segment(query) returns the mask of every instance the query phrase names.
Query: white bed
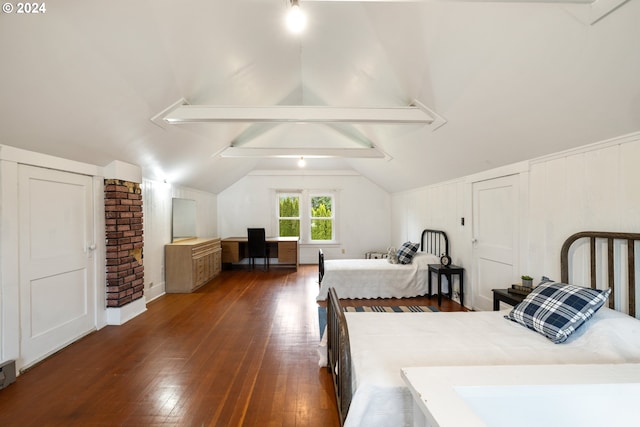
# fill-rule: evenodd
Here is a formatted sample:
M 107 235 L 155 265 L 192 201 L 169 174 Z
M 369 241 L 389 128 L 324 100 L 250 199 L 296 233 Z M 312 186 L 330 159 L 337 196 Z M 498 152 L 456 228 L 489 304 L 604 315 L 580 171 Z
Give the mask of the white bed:
M 635 266 L 639 261 L 634 249 L 640 242 L 640 233 L 583 232 L 569 237 L 561 249 L 562 283 L 569 283 L 569 254 L 582 253 L 571 246 L 575 241 L 589 242 L 591 262 L 587 264 L 592 287 L 602 291 L 593 291 L 581 287 L 581 293 L 598 293 L 601 305 L 608 298 L 610 308 L 603 306 L 584 324 L 565 341 L 557 344 L 541 334 L 504 318 L 510 310 L 499 312 L 416 313 L 344 313 L 335 290 L 331 288 L 327 311 L 327 331 L 326 344 L 328 364 L 333 378 L 340 417 L 345 426 L 412 426 L 413 408 L 412 397 L 400 375 L 401 368 L 429 366 L 532 365 L 640 363 L 640 320 L 636 319 L 636 307 Z M 625 294 L 630 296 L 620 311 L 613 311 L 613 301 Z M 558 286 L 565 289 L 563 284 L 546 284 L 535 290 Z M 596 277 L 606 277 L 606 283 L 597 283 Z M 617 264 L 626 262 L 626 267 L 617 270 Z M 547 307 L 556 307 L 556 302 L 546 302 Z M 625 251 L 613 250 L 617 247 L 626 247 Z
M 604 363 L 640 363 L 640 320 L 604 307 L 586 325 L 561 344 L 555 344 L 545 337 L 503 318 L 508 311 L 497 312 L 447 313 L 345 313 L 351 344 L 353 395 L 345 423 L 348 427 L 403 426 L 413 426 L 413 399 L 400 375 L 400 368 L 428 366 L 577 364 Z
M 410 264 L 392 264 L 386 259 L 351 259 L 325 260 L 321 252 L 319 260 L 320 279 L 320 289 L 316 301 L 326 301 L 329 288 L 335 288 L 342 299 L 370 298 L 401 298 L 421 296 L 429 294 L 429 275 L 428 264 L 440 264 L 440 256 L 448 253 L 448 241 L 445 233 L 438 230 L 423 230 L 421 238 L 421 251 L 417 252 Z M 448 284 L 446 278 L 442 278 L 442 293 L 449 293 Z M 433 286 L 431 294 L 437 292 L 437 286 Z M 432 277 L 433 283 L 437 283 L 437 277 Z
M 410 264 L 390 264 L 387 259 L 364 259 L 330 260 L 325 261 L 325 272 L 316 301 L 323 301 L 327 299 L 328 289 L 332 287 L 338 289 L 340 297 L 345 299 L 364 298 L 397 298 L 421 296 L 428 294 L 428 264 L 440 264 L 440 257 L 424 252 L 417 252 Z M 443 292 L 448 292 L 448 288 L 443 280 Z

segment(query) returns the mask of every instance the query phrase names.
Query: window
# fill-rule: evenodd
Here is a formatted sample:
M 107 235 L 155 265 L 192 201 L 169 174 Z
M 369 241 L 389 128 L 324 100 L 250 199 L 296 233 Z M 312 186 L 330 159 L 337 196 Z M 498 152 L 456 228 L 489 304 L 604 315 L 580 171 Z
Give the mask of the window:
M 299 192 L 277 192 L 278 204 L 278 235 L 282 237 L 298 236 L 302 243 L 324 243 L 336 241 L 336 235 L 335 196 L 334 192 L 314 192 L 303 191 Z
M 291 237 L 293 236 L 300 237 L 300 194 L 293 194 L 279 193 L 278 196 L 279 200 L 278 209 L 279 224 L 278 225 L 280 237 Z
M 332 195 L 325 194 L 323 195 L 312 195 L 310 198 L 310 230 L 311 242 L 320 241 L 334 241 L 333 226 L 334 222 L 333 209 L 334 204 Z

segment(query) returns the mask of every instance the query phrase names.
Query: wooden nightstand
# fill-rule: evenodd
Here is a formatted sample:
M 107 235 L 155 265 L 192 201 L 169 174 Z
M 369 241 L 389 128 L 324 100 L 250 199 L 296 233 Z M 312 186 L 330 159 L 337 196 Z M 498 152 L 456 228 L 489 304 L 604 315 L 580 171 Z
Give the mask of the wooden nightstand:
M 517 294 L 508 292 L 508 289 L 493 289 L 493 311 L 499 311 L 500 307 L 500 301 L 510 305 L 514 306 L 518 304 L 523 301 L 526 295 Z
M 429 297 L 431 295 L 432 285 L 432 273 L 436 273 L 438 280 L 438 305 L 441 305 L 442 294 L 441 289 L 441 278 L 443 274 L 448 279 L 449 289 L 448 296 L 451 300 L 453 289 L 453 285 L 452 276 L 458 275 L 460 285 L 459 287 L 460 303 L 464 307 L 464 286 L 463 284 L 464 268 L 454 265 L 444 266 L 440 264 L 429 264 L 428 267 L 429 271 L 428 284 Z

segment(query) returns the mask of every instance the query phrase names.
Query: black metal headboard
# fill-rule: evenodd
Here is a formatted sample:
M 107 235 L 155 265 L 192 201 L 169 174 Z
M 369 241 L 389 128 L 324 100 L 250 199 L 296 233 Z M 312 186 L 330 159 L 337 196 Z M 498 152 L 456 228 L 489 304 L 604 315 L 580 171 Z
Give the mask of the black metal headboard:
M 586 231 L 573 234 L 564 242 L 561 251 L 561 280 L 565 283 L 572 283 L 570 276 L 569 263 L 570 251 L 574 243 L 578 243 L 585 238 L 589 244 L 589 285 L 593 288 L 610 288 L 609 307 L 615 309 L 616 293 L 627 293 L 627 313 L 633 317 L 637 316 L 636 298 L 636 242 L 640 242 L 640 233 Z M 627 266 L 620 271 L 626 271 L 627 277 L 616 277 L 616 261 Z M 598 262 L 598 251 L 597 244 L 600 240 L 605 244 L 605 248 L 601 249 L 603 262 Z M 606 277 L 607 283 L 597 284 L 598 276 Z M 616 245 L 621 248 L 626 248 L 625 251 L 615 249 Z M 621 288 L 626 283 L 626 292 Z M 626 260 L 622 255 L 626 251 Z M 603 269 L 606 274 L 599 274 Z
M 421 240 L 421 250 L 435 255 L 440 256 L 444 254 L 449 255 L 449 245 L 447 236 L 444 231 L 440 230 L 425 229 L 422 233 Z

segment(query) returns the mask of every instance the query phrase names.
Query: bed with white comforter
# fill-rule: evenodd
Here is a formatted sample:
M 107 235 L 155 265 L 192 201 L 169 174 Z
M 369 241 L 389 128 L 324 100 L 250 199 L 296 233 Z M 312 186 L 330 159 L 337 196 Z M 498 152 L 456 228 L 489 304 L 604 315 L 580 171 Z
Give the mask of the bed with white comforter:
M 570 364 L 609 363 L 640 363 L 640 321 L 625 314 L 603 307 L 590 321 L 562 344 L 556 344 L 539 334 L 504 318 L 508 311 L 496 312 L 448 313 L 345 313 L 351 341 L 353 396 L 345 423 L 347 427 L 411 426 L 413 422 L 413 406 L 411 394 L 399 375 L 401 368 L 429 366 Z
M 640 363 L 640 322 L 637 318 L 640 308 L 637 303 L 636 266 L 640 264 L 640 254 L 635 250 L 640 244 L 640 233 L 586 231 L 573 234 L 566 239 L 561 248 L 561 283 L 541 283 L 516 308 L 499 312 L 403 313 L 344 313 L 338 294 L 330 288 L 327 309 L 327 332 L 326 347 L 320 351 L 325 354 L 333 380 L 340 417 L 347 427 L 411 426 L 413 422 L 413 400 L 401 376 L 401 368 L 446 366 L 561 365 Z M 572 275 L 576 277 L 580 283 L 573 283 Z M 609 308 L 602 306 L 608 301 Z
M 439 264 L 440 260 L 438 256 L 425 252 L 417 252 L 410 264 L 392 264 L 386 259 L 350 259 L 328 260 L 324 261 L 325 270 L 316 301 L 323 301 L 327 299 L 328 290 L 331 286 L 336 289 L 341 298 L 349 299 L 360 298 L 398 298 L 422 296 L 428 294 L 428 264 Z M 437 278 L 433 277 L 433 286 L 432 293 L 437 292 Z M 448 285 L 443 277 L 443 292 L 448 292 Z
M 404 245 L 415 245 L 410 242 L 406 242 L 397 253 L 405 257 L 405 261 L 412 260 L 406 264 L 389 262 L 389 259 L 345 259 L 325 260 L 321 248 L 319 252 L 319 279 L 320 289 L 316 301 L 326 301 L 329 288 L 334 288 L 342 299 L 406 298 L 429 295 L 429 264 L 440 264 L 440 256 L 449 254 L 449 246 L 447 234 L 443 230 L 424 229 L 421 234 L 420 249 L 412 257 L 407 257 L 407 252 L 403 252 Z M 449 290 L 446 277 L 442 276 L 442 292 L 447 294 Z M 432 277 L 433 285 L 431 296 L 437 292 L 437 277 Z

